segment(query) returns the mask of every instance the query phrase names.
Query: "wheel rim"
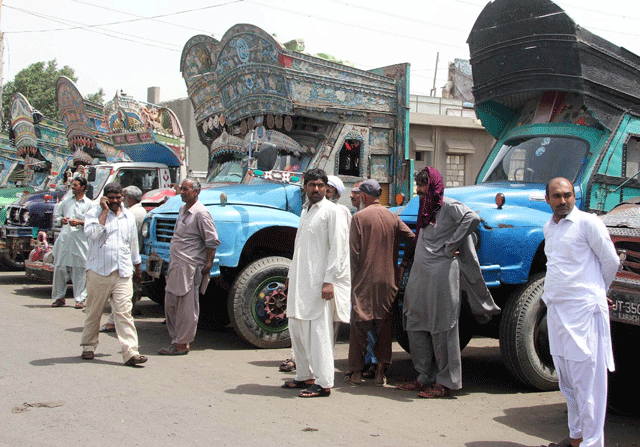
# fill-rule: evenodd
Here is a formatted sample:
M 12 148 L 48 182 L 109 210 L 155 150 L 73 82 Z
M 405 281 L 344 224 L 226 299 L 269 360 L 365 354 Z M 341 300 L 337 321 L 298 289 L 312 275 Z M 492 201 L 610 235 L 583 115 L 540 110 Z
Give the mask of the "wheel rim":
M 277 333 L 282 332 L 288 329 L 288 321 L 286 315 L 286 295 L 283 291 L 286 278 L 279 276 L 277 277 L 270 277 L 258 285 L 252 297 L 251 306 L 252 315 L 254 320 L 261 329 L 273 333 Z
M 536 353 L 543 367 L 551 372 L 554 368 L 553 361 L 550 351 L 548 331 L 547 316 L 546 307 L 542 305 L 535 323 L 534 332 L 534 345 Z

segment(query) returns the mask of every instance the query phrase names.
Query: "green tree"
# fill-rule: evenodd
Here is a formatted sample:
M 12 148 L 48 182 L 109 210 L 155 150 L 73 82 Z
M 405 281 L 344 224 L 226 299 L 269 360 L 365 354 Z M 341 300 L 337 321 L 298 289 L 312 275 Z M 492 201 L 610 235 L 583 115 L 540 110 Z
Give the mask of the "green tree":
M 77 78 L 73 69 L 66 65 L 59 70 L 56 59 L 46 62 L 43 61 L 34 63 L 17 73 L 13 81 L 8 82 L 3 86 L 2 103 L 3 119 L 9 120 L 9 107 L 12 96 L 16 93 L 20 93 L 28 100 L 32 107 L 41 112 L 44 116 L 54 119 L 59 119 L 55 88 L 57 80 L 60 76 L 65 76 L 76 82 Z
M 60 120 L 56 96 L 56 84 L 59 77 L 64 76 L 77 83 L 74 69 L 68 66 L 58 68 L 57 59 L 46 62 L 42 61 L 34 63 L 17 73 L 14 79 L 4 85 L 2 95 L 2 104 L 3 122 L 9 120 L 9 107 L 12 96 L 16 93 L 20 93 L 28 100 L 32 107 L 41 112 L 46 118 Z M 88 100 L 102 104 L 104 92 L 101 88 L 98 92 L 88 95 Z
M 85 96 L 85 99 L 92 102 L 102 105 L 104 104 L 104 96 L 105 94 L 103 88 L 100 88 L 97 92 Z

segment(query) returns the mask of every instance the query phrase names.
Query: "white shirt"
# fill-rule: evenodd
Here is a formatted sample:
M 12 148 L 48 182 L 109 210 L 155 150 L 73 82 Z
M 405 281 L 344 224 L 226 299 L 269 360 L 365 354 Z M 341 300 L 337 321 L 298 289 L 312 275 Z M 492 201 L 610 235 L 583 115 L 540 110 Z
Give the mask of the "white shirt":
M 591 357 L 594 347 L 594 314 L 600 314 L 600 320 L 606 327 L 606 334 L 610 334 L 609 325 L 609 313 L 606 298 L 606 293 L 616 274 L 620 261 L 605 225 L 597 216 L 583 212 L 575 208 L 556 224 L 552 218 L 544 225 L 545 245 L 545 253 L 547 257 L 547 271 L 542 299 L 548 307 L 549 341 L 552 355 L 559 355 L 574 361 L 584 361 Z M 610 348 L 607 362 L 610 369 L 614 366 Z M 610 346 L 610 335 L 609 340 L 604 342 Z
M 87 258 L 88 246 L 87 238 L 84 233 L 82 226 L 72 226 L 68 224 L 62 225 L 62 229 L 56 240 L 53 250 L 54 261 L 54 265 L 58 266 L 85 267 Z M 85 196 L 81 200 L 76 200 L 75 195 L 67 197 L 57 205 L 54 214 L 54 226 L 61 226 L 61 221 L 64 216 L 70 219 L 78 219 L 84 221 L 86 213 L 96 204 Z
M 134 215 L 121 205 L 121 212 L 119 216 L 109 209 L 104 226 L 99 223 L 99 217 L 102 211 L 100 206 L 94 208 L 87 213 L 85 221 L 84 232 L 89 242 L 89 250 L 87 264 L 87 270 L 91 270 L 100 275 L 107 276 L 118 269 L 120 277 L 128 277 L 132 276 L 134 265 L 140 264 L 141 260 L 139 252 L 136 222 Z
M 351 284 L 350 280 L 349 235 L 349 227 L 345 213 L 335 204 L 325 199 L 312 205 L 304 204 L 295 241 L 294 254 L 288 275 L 289 282 L 287 304 L 287 317 L 305 320 L 316 320 L 328 308 L 333 309 L 335 320 L 349 322 Z M 334 299 L 329 301 L 322 299 L 322 283 L 334 284 Z

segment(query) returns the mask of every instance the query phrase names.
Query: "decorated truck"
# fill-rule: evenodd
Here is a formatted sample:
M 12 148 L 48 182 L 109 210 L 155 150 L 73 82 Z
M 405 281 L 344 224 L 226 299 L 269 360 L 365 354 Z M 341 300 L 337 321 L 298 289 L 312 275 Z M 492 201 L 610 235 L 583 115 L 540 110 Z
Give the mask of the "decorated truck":
M 71 80 L 62 77 L 58 80 L 56 92 L 59 107 L 66 131 L 70 159 L 66 167 L 67 181 L 62 187 L 62 192 L 68 194 L 67 185 L 75 167 L 82 171 L 88 182 L 86 196 L 97 201 L 101 197 L 104 186 L 110 182 L 118 182 L 124 187 L 132 185 L 139 187 L 143 193 L 159 189 L 169 189 L 170 185 L 179 181 L 183 164 L 184 139 L 182 129 L 176 116 L 169 109 L 141 104 L 131 97 L 119 92 L 103 106 L 96 107 L 84 99 Z M 20 220 L 28 243 L 25 258 L 25 269 L 29 278 L 51 281 L 53 268 L 51 254 L 44 256 L 37 251 L 34 259 L 27 257 L 35 245 L 38 232 L 45 230 L 48 245 L 52 246 L 58 229 L 53 228 L 51 219 L 56 201 L 50 200 L 43 215 L 44 204 L 40 204 L 40 213 L 33 213 L 33 207 L 17 211 L 18 216 L 25 213 L 30 217 Z
M 476 114 L 496 141 L 473 186 L 445 189 L 445 195 L 461 201 L 480 215 L 482 221 L 475 233 L 476 247 L 484 278 L 503 314 L 486 325 L 476 325 L 468 318 L 460 328 L 465 338 L 474 333 L 499 338 L 502 356 L 509 371 L 524 384 L 543 390 L 557 388 L 558 381 L 548 346 L 546 308 L 541 300 L 546 268 L 543 227 L 552 214 L 545 200 L 545 184 L 558 175 L 569 179 L 574 185 L 577 207 L 590 213 L 605 214 L 620 202 L 640 194 L 638 137 L 640 133 L 640 57 L 579 27 L 562 9 L 549 0 L 495 0 L 487 5 L 477 19 L 468 39 L 471 54 Z M 417 198 L 399 212 L 405 222 L 415 225 L 418 208 Z
M 613 346 L 616 371 L 609 374 L 609 407 L 626 414 L 640 414 L 638 403 L 640 392 L 637 387 L 629 386 L 637 376 L 637 355 L 633 355 L 640 343 L 640 196 L 620 203 L 603 217 L 621 260 L 621 267 L 616 276 L 609 291 L 609 297 L 613 303 L 610 313 Z M 628 151 L 640 151 L 640 131 L 629 138 L 626 144 Z
M 18 200 L 7 206 L 5 213 L 6 218 L 0 230 L 0 259 L 5 267 L 12 269 L 24 269 L 24 261 L 29 253 L 33 227 L 47 226 L 54 206 L 61 193 L 48 190 L 60 180 L 70 155 L 63 123 L 43 116 L 40 112 L 32 108 L 27 99 L 21 93 L 16 93 L 11 99 L 10 108 L 11 126 L 10 137 L 13 143 L 14 157 L 19 161 L 7 179 L 8 184 L 20 191 Z M 35 191 L 41 191 L 34 194 L 27 194 Z
M 353 68 L 287 49 L 268 33 L 252 25 L 233 25 L 218 42 L 210 36 L 198 35 L 188 41 L 182 53 L 181 68 L 193 106 L 200 138 L 209 147 L 211 156 L 209 181 L 217 182 L 217 186 L 203 188 L 199 199 L 211 213 L 221 240 L 211 272 L 212 281 L 201 301 L 203 307 L 218 317 L 220 322 L 230 322 L 241 339 L 257 347 L 282 347 L 290 344 L 286 315 L 286 297 L 282 291 L 293 250 L 293 245 L 304 198 L 301 186 L 303 171 L 316 166 L 340 177 L 347 186 L 343 199 L 348 200 L 349 188 L 360 179 L 374 177 L 383 185 L 385 201 L 399 193 L 410 194 L 413 168 L 408 158 L 409 92 L 409 64 L 403 64 L 367 71 Z M 163 302 L 170 243 L 181 200 L 177 196 L 150 213 L 143 225 L 143 267 L 148 295 L 157 302 Z

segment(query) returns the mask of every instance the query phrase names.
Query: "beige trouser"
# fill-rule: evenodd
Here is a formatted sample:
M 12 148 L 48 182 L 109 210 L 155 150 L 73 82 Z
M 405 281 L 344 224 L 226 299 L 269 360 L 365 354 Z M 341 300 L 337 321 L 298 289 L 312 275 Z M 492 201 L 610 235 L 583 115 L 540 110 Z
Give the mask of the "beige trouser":
M 138 338 L 132 315 L 132 303 L 131 299 L 133 290 L 131 277 L 121 278 L 117 270 L 113 272 L 108 276 L 102 276 L 88 269 L 87 274 L 87 287 L 88 295 L 86 301 L 86 317 L 81 340 L 82 351 L 95 351 L 97 346 L 101 319 L 105 306 L 109 302 L 114 315 L 116 334 L 121 345 L 123 358 L 126 363 L 132 356 L 138 355 Z

